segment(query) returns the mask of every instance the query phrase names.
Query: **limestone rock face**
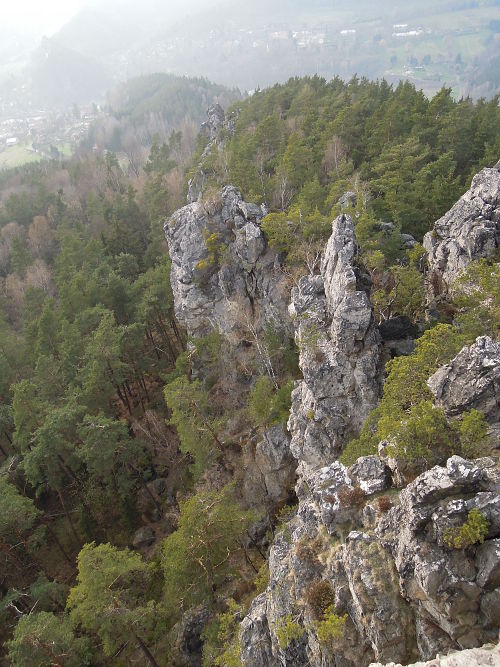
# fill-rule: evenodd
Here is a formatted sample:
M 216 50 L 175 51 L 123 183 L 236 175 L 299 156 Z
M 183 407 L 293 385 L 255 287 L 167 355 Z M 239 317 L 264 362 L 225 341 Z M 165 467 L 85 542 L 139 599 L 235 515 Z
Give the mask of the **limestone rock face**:
M 484 169 L 474 177 L 470 188 L 448 213 L 435 223 L 434 230 L 424 236 L 424 246 L 428 254 L 430 269 L 439 284 L 438 291 L 446 290 L 469 264 L 473 260 L 492 256 L 500 244 L 500 162 L 495 167 Z
M 380 456 L 363 457 L 348 469 L 337 460 L 348 439 L 355 435 L 378 400 L 381 359 L 381 340 L 373 319 L 363 275 L 355 268 L 356 247 L 352 220 L 346 215 L 335 219 L 321 266 L 321 274 L 302 278 L 293 292 L 290 310 L 300 351 L 300 364 L 304 379 L 295 386 L 288 426 L 291 436 L 291 450 L 299 462 L 296 492 L 299 502 L 296 515 L 275 538 L 269 557 L 270 580 L 266 592 L 257 598 L 242 626 L 242 662 L 245 667 L 328 667 L 367 667 L 371 662 L 406 664 L 456 650 L 466 651 L 497 639 L 499 622 L 500 473 L 494 457 L 468 461 L 457 456 L 425 472 L 406 486 Z M 428 380 L 437 402 L 452 418 L 473 407 L 483 410 L 492 428 L 498 421 L 498 343 L 481 337 Z M 319 642 L 314 597 L 318 584 L 331 595 L 335 615 L 346 618 L 342 637 L 331 644 Z M 446 545 L 446 531 L 464 525 L 472 508 L 478 509 L 489 524 L 485 542 L 460 550 Z M 302 628 L 288 644 L 283 645 L 284 618 Z
M 242 339 L 251 339 L 265 326 L 274 324 L 282 328 L 290 327 L 283 290 L 283 277 L 278 265 L 275 253 L 268 249 L 260 224 L 263 212 L 259 206 L 244 202 L 239 192 L 233 186 L 226 186 L 215 201 L 205 204 L 194 202 L 175 212 L 164 227 L 172 262 L 171 281 L 174 294 L 176 316 L 191 336 L 202 336 L 217 328 L 232 342 L 240 343 Z
M 455 416 L 473 408 L 480 410 L 491 423 L 500 421 L 500 344 L 485 336 L 477 339 L 472 346 L 463 348 L 457 356 L 447 365 L 439 369 L 428 381 L 428 385 L 434 395 L 436 403 L 445 410 L 448 415 Z
M 262 441 L 257 444 L 255 457 L 258 468 L 261 472 L 266 489 L 266 495 L 272 500 L 280 501 L 284 499 L 282 496 L 283 490 L 292 488 L 295 475 L 295 469 L 294 460 L 290 451 L 290 439 L 281 426 L 276 426 L 264 432 Z
M 264 503 L 273 506 L 286 501 L 292 493 L 295 481 L 296 462 L 290 451 L 290 436 L 284 430 L 282 426 L 278 425 L 265 431 L 257 443 L 248 442 L 244 456 L 244 464 L 246 472 L 244 479 L 244 495 L 251 505 L 253 499 L 264 499 Z
M 449 655 L 445 656 L 439 656 L 430 661 L 414 663 L 407 667 L 495 667 L 500 664 L 500 644 L 492 645 L 461 651 L 463 652 L 453 652 Z M 391 662 L 384 665 L 381 663 L 372 663 L 371 667 L 402 667 L 401 665 Z
M 241 624 L 241 643 L 242 661 L 248 665 L 273 665 L 273 657 L 266 610 L 266 595 L 264 592 L 253 601 L 250 611 Z
M 500 533 L 499 508 L 500 473 L 493 458 L 467 461 L 455 455 L 445 465 L 425 472 L 398 494 L 387 497 L 383 506 L 378 501 L 381 489 L 388 490 L 388 471 L 373 461 L 361 459 L 349 469 L 335 462 L 301 479 L 297 488 L 300 502 L 297 515 L 275 539 L 269 561 L 271 577 L 267 591 L 257 598 L 242 626 L 243 665 L 247 667 L 344 665 L 348 667 L 365 667 L 375 660 L 383 663 L 393 660 L 405 665 L 419 658 L 427 660 L 440 653 L 477 647 L 496 639 L 499 630 L 496 610 L 500 574 L 498 546 Z M 343 637 L 331 647 L 318 644 L 309 593 L 318 581 L 329 582 L 334 599 L 334 611 L 341 616 L 347 614 Z M 472 507 L 479 509 L 490 524 L 486 542 L 463 550 L 450 549 L 444 542 L 445 530 L 464 524 Z M 282 618 L 297 618 L 303 627 L 303 635 L 284 649 L 277 640 Z M 362 476 L 378 483 L 366 488 L 364 500 L 350 500 L 349 492 L 359 483 Z
M 467 410 L 475 409 L 482 412 L 490 426 L 490 443 L 492 451 L 500 449 L 500 344 L 486 336 L 478 338 L 472 346 L 463 348 L 457 356 L 447 365 L 439 369 L 428 381 L 428 385 L 434 395 L 436 404 L 443 409 L 448 416 L 453 417 L 458 415 Z
M 207 120 L 201 125 L 201 131 L 206 135 L 208 142 L 204 150 L 197 168 L 188 183 L 187 202 L 190 204 L 197 201 L 200 201 L 206 184 L 206 175 L 204 169 L 204 164 L 208 156 L 214 151 L 219 149 L 219 143 L 218 136 L 221 129 L 226 125 L 228 132 L 231 133 L 234 129 L 234 125 L 231 121 L 226 124 L 225 112 L 218 103 L 209 107 L 207 111 Z
M 218 103 L 209 107 L 207 111 L 207 120 L 202 125 L 202 131 L 207 131 L 210 141 L 216 140 L 218 133 L 225 123 L 225 113 L 222 107 Z
M 170 657 L 172 664 L 183 665 L 187 667 L 201 667 L 201 651 L 203 644 L 201 636 L 209 618 L 209 610 L 204 606 L 200 606 L 189 610 L 184 614 L 182 619 L 173 629 L 171 634 Z
M 292 435 L 291 448 L 296 459 L 312 466 L 319 466 L 338 456 L 348 438 L 358 432 L 369 411 L 376 405 L 379 395 L 380 338 L 373 320 L 372 308 L 367 293 L 358 287 L 358 278 L 353 265 L 356 252 L 353 221 L 349 216 L 341 215 L 332 223 L 332 234 L 327 244 L 321 266 L 321 275 L 303 277 L 292 291 L 292 302 L 289 310 L 295 326 L 296 340 L 300 350 L 300 365 L 305 379 L 298 383 L 292 395 L 292 407 L 288 427 Z

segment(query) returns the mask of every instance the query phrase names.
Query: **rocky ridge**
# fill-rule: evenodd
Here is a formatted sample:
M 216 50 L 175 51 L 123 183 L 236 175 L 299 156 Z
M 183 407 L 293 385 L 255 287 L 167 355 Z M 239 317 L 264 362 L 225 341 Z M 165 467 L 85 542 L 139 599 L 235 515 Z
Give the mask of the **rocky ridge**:
M 500 566 L 498 510 L 500 489 L 497 462 L 492 458 L 469 461 L 453 456 L 444 467 L 433 468 L 399 491 L 400 478 L 392 460 L 367 456 L 348 469 L 336 460 L 348 437 L 355 433 L 377 400 L 380 365 L 380 338 L 373 324 L 369 300 L 355 265 L 355 242 L 352 221 L 343 215 L 334 222 L 319 276 L 303 277 L 292 294 L 290 310 L 295 325 L 304 380 L 295 388 L 289 424 L 292 452 L 299 462 L 297 492 L 299 503 L 296 516 L 276 538 L 269 558 L 270 582 L 266 592 L 257 598 L 241 625 L 242 664 L 246 667 L 273 665 L 349 666 L 398 661 L 405 665 L 418 658 L 428 660 L 441 653 L 472 648 L 498 639 Z M 497 168 L 479 173 L 468 192 L 426 238 L 431 269 L 448 285 L 475 259 L 492 255 L 498 244 L 498 202 L 500 198 L 500 175 Z M 473 407 L 483 411 L 493 433 L 498 432 L 500 418 L 498 382 L 499 344 L 483 336 L 428 380 L 437 402 L 451 417 Z M 464 524 L 472 508 L 481 510 L 490 528 L 485 543 L 462 552 L 450 549 L 443 539 L 446 529 Z M 329 646 L 318 641 L 314 596 L 320 582 L 328 593 L 335 615 L 346 618 L 342 638 Z
M 473 178 L 471 187 L 449 211 L 435 223 L 433 230 L 424 236 L 424 246 L 427 252 L 434 296 L 446 291 L 473 259 L 491 257 L 500 245 L 500 161 L 492 168 L 485 168 Z
M 280 427 L 266 431 L 262 439 L 251 446 L 244 465 L 249 470 L 246 496 L 251 498 L 257 487 L 276 504 L 283 498 L 297 467 L 297 514 L 274 539 L 269 558 L 270 581 L 266 591 L 256 598 L 240 627 L 241 660 L 244 667 L 291 666 L 351 667 L 395 661 L 403 664 L 496 641 L 500 622 L 500 539 L 499 508 L 500 474 L 494 458 L 467 461 L 457 456 L 423 474 L 402 489 L 395 461 L 379 456 L 364 457 L 348 469 L 337 460 L 346 442 L 358 433 L 365 418 L 379 400 L 385 356 L 381 336 L 373 318 L 367 278 L 357 264 L 353 221 L 345 214 L 335 219 L 318 275 L 304 276 L 293 290 L 289 311 L 279 259 L 268 247 L 259 224 L 266 210 L 244 201 L 236 189 L 228 185 L 215 200 L 202 202 L 201 193 L 165 224 L 171 257 L 176 314 L 192 336 L 203 336 L 218 327 L 236 356 L 246 354 L 241 341 L 259 349 L 259 335 L 270 322 L 295 330 L 303 379 L 294 388 L 287 435 Z M 470 191 L 436 225 L 435 232 L 425 236 L 434 283 L 448 287 L 471 260 L 491 255 L 498 245 L 500 173 L 498 166 L 475 177 Z M 437 403 L 452 417 L 473 406 L 485 412 L 492 433 L 499 433 L 498 384 L 499 345 L 484 337 L 460 353 L 428 381 Z M 488 536 L 483 544 L 463 551 L 452 550 L 444 541 L 445 530 L 462 525 L 473 508 L 479 509 L 488 521 Z M 319 589 L 337 617 L 346 619 L 341 638 L 330 645 L 318 641 L 318 623 L 322 615 L 315 602 Z
M 236 396 L 241 388 L 248 388 L 248 382 L 238 374 L 238 367 L 250 366 L 255 363 L 255 356 L 263 372 L 272 373 L 272 367 L 263 338 L 266 330 L 270 328 L 291 339 L 292 327 L 287 308 L 288 299 L 284 276 L 275 253 L 267 245 L 260 223 L 265 212 L 257 205 L 245 202 L 237 189 L 229 185 L 221 191 L 215 200 L 194 202 L 175 212 L 164 227 L 172 263 L 171 280 L 174 296 L 176 317 L 191 337 L 202 337 L 217 329 L 229 343 L 224 352 L 226 372 L 232 379 L 232 390 Z M 279 425 L 264 432 L 261 439 L 248 438 L 245 449 L 243 494 L 249 505 L 265 505 L 273 507 L 278 503 L 287 499 L 294 484 L 296 464 L 289 447 L 290 436 Z
M 283 328 L 290 328 L 284 289 L 285 282 L 274 252 L 269 249 L 259 223 L 265 213 L 260 206 L 245 202 L 236 188 L 227 185 L 215 200 L 194 202 L 175 212 L 164 227 L 172 263 L 171 276 L 177 318 L 186 328 L 190 336 L 203 336 L 216 328 L 237 346 L 244 337 L 253 337 L 267 325 L 274 324 Z
M 299 382 L 292 395 L 292 407 L 288 427 L 292 436 L 291 445 L 292 453 L 299 462 L 314 466 L 337 457 L 348 438 L 358 431 L 369 412 L 377 404 L 380 388 L 380 336 L 374 322 L 372 309 L 362 276 L 353 266 L 356 250 L 353 220 L 348 216 L 342 215 L 334 220 L 331 235 L 323 256 L 320 275 L 304 276 L 293 290 L 289 311 L 295 325 L 296 341 L 300 351 L 300 365 L 304 379 Z
M 500 663 L 500 644 L 494 646 L 486 646 L 482 648 L 465 650 L 460 652 L 453 653 L 448 656 L 438 656 L 431 661 L 425 663 L 421 662 L 415 663 L 408 667 L 494 667 Z M 392 663 L 384 665 L 377 663 L 372 663 L 371 667 L 403 667 L 399 664 Z
M 187 200 L 189 204 L 201 200 L 207 180 L 204 166 L 207 159 L 213 152 L 222 149 L 223 143 L 220 138 L 220 132 L 223 127 L 230 136 L 234 131 L 234 124 L 237 116 L 234 114 L 226 119 L 226 115 L 223 109 L 218 103 L 210 107 L 207 111 L 207 120 L 202 124 L 201 131 L 207 137 L 207 144 L 201 156 L 200 161 L 193 175 L 188 182 Z

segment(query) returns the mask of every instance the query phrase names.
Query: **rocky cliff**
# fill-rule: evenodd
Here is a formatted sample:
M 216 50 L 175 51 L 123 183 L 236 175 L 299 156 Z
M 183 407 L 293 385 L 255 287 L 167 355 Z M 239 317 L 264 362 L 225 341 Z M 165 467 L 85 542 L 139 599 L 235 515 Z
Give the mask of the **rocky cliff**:
M 266 592 L 257 598 L 241 626 L 242 663 L 247 667 L 271 665 L 351 666 L 393 661 L 406 664 L 418 658 L 428 660 L 441 653 L 478 646 L 498 638 L 499 615 L 500 527 L 498 520 L 500 480 L 497 463 L 493 457 L 469 462 L 456 456 L 441 467 L 430 469 L 400 491 L 395 485 L 401 481 L 391 460 L 367 456 L 348 469 L 336 460 L 348 438 L 357 432 L 379 396 L 381 347 L 363 277 L 356 266 L 354 228 L 350 218 L 342 216 L 333 222 L 332 235 L 325 249 L 320 276 L 304 277 L 293 291 L 290 310 L 295 326 L 304 380 L 295 388 L 289 424 L 292 452 L 299 462 L 298 507 L 296 515 L 274 542 L 269 559 L 270 581 Z M 500 174 L 498 168 L 485 170 L 474 179 L 472 187 L 426 238 L 430 267 L 443 285 L 449 285 L 472 260 L 493 255 L 498 245 L 499 224 Z M 483 336 L 428 380 L 436 402 L 451 417 L 475 406 L 485 414 L 492 435 L 498 432 L 500 418 L 498 374 L 500 366 L 499 344 Z M 487 518 L 489 531 L 483 544 L 463 551 L 451 550 L 444 537 L 450 527 L 463 525 L 474 507 Z M 344 623 L 341 637 L 330 643 L 318 639 L 319 620 L 329 604 L 331 612 Z
M 486 258 L 492 256 L 500 244 L 500 161 L 492 168 L 485 168 L 473 178 L 471 187 L 452 208 L 449 212 L 436 222 L 433 230 L 425 235 L 424 244 L 428 254 L 429 266 L 431 272 L 434 295 L 446 290 L 473 259 Z
M 245 337 L 252 336 L 270 324 L 289 329 L 285 283 L 274 252 L 268 248 L 260 224 L 264 213 L 261 207 L 244 201 L 240 193 L 233 186 L 227 186 L 215 197 L 208 200 L 194 202 L 177 211 L 165 225 L 164 229 L 172 262 L 171 276 L 176 315 L 191 336 L 202 336 L 217 328 L 235 345 L 241 343 L 243 332 Z
M 300 365 L 304 378 L 295 389 L 292 396 L 292 408 L 288 425 L 292 438 L 291 444 L 292 452 L 298 461 L 313 466 L 319 465 L 337 458 L 348 438 L 358 432 L 368 413 L 377 403 L 380 387 L 380 336 L 374 323 L 372 310 L 367 290 L 366 279 L 354 265 L 356 250 L 353 220 L 348 216 L 341 215 L 333 223 L 331 236 L 326 246 L 319 275 L 303 277 L 292 291 L 290 313 L 295 325 L 297 344 L 300 350 Z
M 359 265 L 353 221 L 347 214 L 335 218 L 318 275 L 304 276 L 292 291 L 290 308 L 278 256 L 268 248 L 259 223 L 265 212 L 258 206 L 244 202 L 236 188 L 227 187 L 212 201 L 193 201 L 166 222 L 165 231 L 171 255 L 176 314 L 192 336 L 201 336 L 218 327 L 236 355 L 245 354 L 243 340 L 259 354 L 259 336 L 270 322 L 295 333 L 303 379 L 295 384 L 287 434 L 279 427 L 267 431 L 244 465 L 258 475 L 264 493 L 279 503 L 297 470 L 297 511 L 275 538 L 269 554 L 270 579 L 266 590 L 255 599 L 240 628 L 241 661 L 244 667 L 291 666 L 365 667 L 374 662 L 408 664 L 454 650 L 471 649 L 496 640 L 500 623 L 500 474 L 494 457 L 469 461 L 457 456 L 423 473 L 402 489 L 396 463 L 383 455 L 363 457 L 348 469 L 337 460 L 348 440 L 358 434 L 364 421 L 379 400 L 386 357 L 370 303 L 370 282 Z M 498 166 L 479 173 L 468 192 L 424 239 L 435 283 L 448 288 L 471 260 L 492 255 L 499 244 L 500 172 Z M 483 336 L 428 379 L 435 401 L 452 418 L 473 407 L 484 411 L 492 435 L 499 434 L 500 344 Z M 479 510 L 488 524 L 485 542 L 462 550 L 451 548 L 446 533 L 464 524 L 473 509 Z M 319 629 L 326 612 L 342 631 L 325 638 Z M 256 487 L 253 481 L 247 487 L 247 498 Z
M 227 186 L 214 198 L 193 202 L 176 212 L 166 223 L 164 228 L 172 263 L 171 278 L 177 318 L 191 337 L 201 337 L 218 330 L 226 339 L 221 364 L 230 384 L 233 406 L 249 388 L 251 370 L 273 376 L 273 367 L 264 338 L 267 331 L 272 330 L 285 339 L 294 335 L 288 312 L 288 289 L 276 254 L 268 246 L 259 224 L 264 214 L 260 206 L 245 202 L 235 187 Z M 260 438 L 248 433 L 239 434 L 240 441 L 244 445 L 242 491 L 246 504 L 253 506 L 273 506 L 288 498 L 293 489 L 296 465 L 289 446 L 290 436 L 279 425 L 266 430 Z

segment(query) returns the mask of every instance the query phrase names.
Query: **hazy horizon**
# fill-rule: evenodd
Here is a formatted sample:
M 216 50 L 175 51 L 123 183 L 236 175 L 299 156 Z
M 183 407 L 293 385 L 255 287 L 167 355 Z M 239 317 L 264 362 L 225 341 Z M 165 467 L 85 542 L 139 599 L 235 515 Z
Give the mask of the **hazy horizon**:
M 21 34 L 25 32 L 43 35 L 52 36 L 77 14 L 80 9 L 95 2 L 95 0 L 45 0 L 41 2 L 37 0 L 19 0 L 14 3 L 9 3 L 2 8 L 2 23 L 4 28 L 12 29 Z
M 140 4 L 135 0 L 42 0 L 20 0 L 2 8 L 2 28 L 15 31 L 19 35 L 26 34 L 52 37 L 76 17 L 81 10 L 87 8 L 97 8 L 101 10 L 111 9 L 117 7 L 142 11 L 146 5 L 149 9 L 154 8 L 155 4 L 164 12 L 166 7 L 170 6 L 173 18 L 176 19 L 188 14 L 194 10 L 204 9 L 219 3 L 221 0 L 189 0 L 182 2 L 175 0 L 149 0 Z

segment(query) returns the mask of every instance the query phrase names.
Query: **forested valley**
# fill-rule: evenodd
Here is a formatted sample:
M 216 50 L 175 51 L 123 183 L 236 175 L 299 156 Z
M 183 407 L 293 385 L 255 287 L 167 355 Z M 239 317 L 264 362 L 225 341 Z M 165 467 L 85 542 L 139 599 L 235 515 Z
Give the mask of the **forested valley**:
M 316 275 L 333 218 L 344 210 L 353 216 L 360 251 L 356 260 L 368 278 L 377 326 L 396 316 L 405 317 L 418 339 L 415 353 L 390 361 L 384 397 L 362 431 L 343 451 L 346 466 L 375 451 L 378 442 L 398 433 L 399 455 L 431 465 L 441 464 L 452 450 L 474 458 L 486 454 L 484 418 L 475 410 L 457 426 L 432 407 L 425 384 L 427 377 L 480 334 L 498 338 L 500 315 L 498 263 L 473 262 L 461 291 L 429 312 L 423 236 L 469 187 L 474 174 L 500 158 L 500 99 L 455 101 L 447 88 L 429 100 L 407 82 L 396 86 L 355 78 L 348 82 L 315 78 L 294 79 L 241 100 L 233 93 L 207 91 L 207 106 L 221 99 L 232 103 L 212 149 L 207 129 L 195 137 L 184 85 L 167 87 L 164 99 L 137 85 L 109 127 L 94 127 L 77 156 L 0 172 L 0 664 L 22 667 L 102 665 L 185 665 L 186 614 L 203 607 L 191 652 L 200 655 L 204 665 L 239 666 L 238 627 L 252 599 L 267 586 L 269 545 L 294 511 L 293 479 L 287 494 L 275 502 L 250 503 L 242 491 L 246 471 L 242 463 L 249 442 L 270 427 L 287 424 L 294 382 L 301 378 L 293 336 L 275 324 L 262 333 L 250 330 L 237 368 L 218 329 L 200 337 L 189 336 L 176 318 L 170 276 L 171 262 L 162 226 L 186 201 L 188 183 L 202 166 L 205 182 L 200 204 L 209 212 L 217 209 L 221 189 L 229 183 L 240 190 L 245 200 L 266 207 L 262 225 L 269 247 L 276 252 L 288 290 L 305 274 Z M 225 241 L 206 229 L 206 257 L 198 267 L 201 286 L 225 263 Z M 150 119 L 161 112 L 170 89 L 186 110 L 166 132 Z M 102 153 L 91 150 L 99 133 L 115 144 Z M 441 450 L 429 446 L 429 435 L 440 438 Z M 121 161 L 112 149 L 131 153 Z

